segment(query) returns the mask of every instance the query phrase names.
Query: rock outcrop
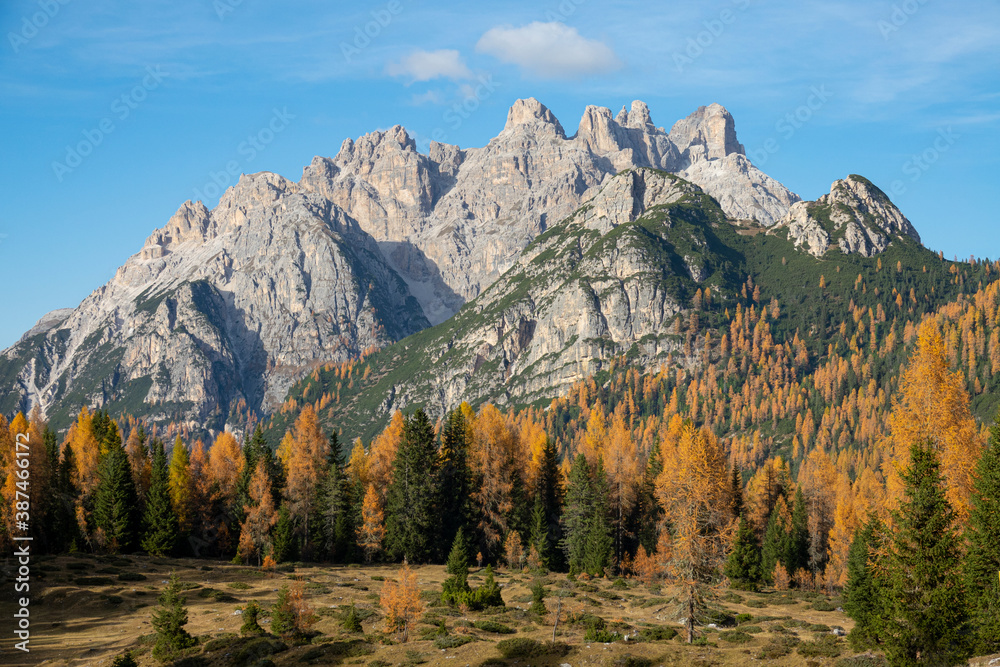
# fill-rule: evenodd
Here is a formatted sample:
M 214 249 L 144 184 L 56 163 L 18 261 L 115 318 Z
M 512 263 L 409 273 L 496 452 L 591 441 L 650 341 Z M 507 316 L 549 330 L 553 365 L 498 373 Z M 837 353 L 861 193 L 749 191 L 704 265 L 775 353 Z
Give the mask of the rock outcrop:
M 907 238 L 919 243 L 921 238 L 910 222 L 889 199 L 887 195 L 864 177 L 851 175 L 832 184 L 830 193 L 810 202 L 799 202 L 793 205 L 787 215 L 772 229 L 772 233 L 784 233 L 800 248 L 819 258 L 833 249 L 846 254 L 858 254 L 871 257 L 886 250 L 894 238 Z

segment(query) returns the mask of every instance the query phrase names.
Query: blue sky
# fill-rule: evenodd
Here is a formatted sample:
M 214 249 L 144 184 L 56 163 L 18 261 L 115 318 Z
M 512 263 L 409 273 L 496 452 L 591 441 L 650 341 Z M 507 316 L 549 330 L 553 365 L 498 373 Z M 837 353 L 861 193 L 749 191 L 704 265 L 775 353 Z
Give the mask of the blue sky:
M 827 192 L 831 182 L 850 173 L 862 173 L 888 192 L 920 231 L 927 246 L 951 256 L 1000 257 L 996 196 L 1000 164 L 1000 7 L 992 0 L 919 0 L 839 2 L 737 0 L 660 3 L 541 0 L 476 4 L 406 0 L 362 2 L 231 0 L 8 0 L 0 5 L 0 150 L 0 286 L 0 348 L 10 344 L 49 309 L 72 306 L 113 276 L 116 268 L 187 199 L 202 196 L 213 207 L 230 173 L 270 170 L 296 180 L 314 155 L 334 156 L 345 138 L 402 123 L 424 147 L 432 136 L 465 147 L 483 145 L 502 128 L 508 106 L 517 98 L 534 96 L 551 108 L 571 134 L 588 103 L 618 108 L 638 98 L 649 103 L 655 124 L 668 127 L 701 105 L 717 102 L 730 109 L 749 155 L 762 169 L 808 200 Z

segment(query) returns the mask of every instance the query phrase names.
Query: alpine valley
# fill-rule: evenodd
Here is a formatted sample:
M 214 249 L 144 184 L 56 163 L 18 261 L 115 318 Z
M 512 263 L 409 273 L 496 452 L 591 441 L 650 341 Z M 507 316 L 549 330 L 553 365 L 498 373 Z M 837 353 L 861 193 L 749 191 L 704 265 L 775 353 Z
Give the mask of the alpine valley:
M 439 416 L 463 401 L 511 407 L 546 404 L 591 377 L 605 382 L 615 370 L 708 369 L 726 354 L 717 346 L 737 315 L 754 308 L 754 320 L 768 323 L 772 345 L 803 355 L 798 373 L 820 367 L 841 324 L 863 305 L 882 314 L 877 326 L 900 328 L 967 291 L 954 265 L 921 246 L 917 231 L 881 190 L 861 176 L 847 175 L 816 202 L 806 202 L 752 165 L 737 138 L 733 117 L 719 104 L 699 108 L 668 130 L 654 125 L 648 107 L 638 100 L 615 115 L 607 108 L 587 106 L 574 136 L 535 98 L 514 102 L 502 131 L 482 149 L 433 143 L 425 156 L 402 126 L 344 141 L 334 158 L 315 157 L 296 183 L 269 172 L 242 176 L 212 210 L 188 200 L 106 283 L 75 308 L 51 312 L 0 356 L 0 413 L 40 409 L 54 428 L 65 429 L 83 405 L 198 432 L 241 428 L 250 414 L 271 418 L 272 427 L 288 425 L 304 401 L 322 401 L 321 420 L 341 427 L 343 435 L 371 437 L 399 410 L 422 407 Z

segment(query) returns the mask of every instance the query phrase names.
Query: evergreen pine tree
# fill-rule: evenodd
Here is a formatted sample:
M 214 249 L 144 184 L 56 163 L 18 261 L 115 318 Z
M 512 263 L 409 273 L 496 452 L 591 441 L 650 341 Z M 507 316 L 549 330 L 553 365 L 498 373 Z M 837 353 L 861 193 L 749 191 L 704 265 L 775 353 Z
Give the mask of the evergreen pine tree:
M 593 508 L 593 496 L 590 472 L 590 467 L 585 457 L 581 452 L 574 461 L 570 470 L 565 509 L 562 519 L 562 530 L 563 536 L 562 547 L 571 573 L 583 572 L 590 518 Z
M 663 468 L 658 442 L 653 445 L 650 452 L 639 493 L 636 508 L 636 527 L 634 531 L 637 537 L 638 543 L 642 545 L 647 553 L 655 552 L 659 536 L 657 527 L 661 525 L 664 513 L 656 494 L 656 480 Z
M 153 456 L 150 488 L 148 493 L 144 520 L 145 532 L 141 545 L 144 550 L 153 555 L 163 556 L 173 552 L 178 538 L 178 526 L 176 517 L 172 510 L 169 492 L 168 469 L 163 443 L 158 438 L 153 441 Z
M 259 616 L 262 610 L 259 604 L 256 600 L 252 600 L 244 606 L 242 616 L 242 624 L 240 632 L 241 636 L 247 637 L 248 636 L 252 637 L 259 636 L 266 634 L 262 627 L 259 624 Z
M 809 560 L 809 549 L 810 539 L 808 527 L 808 514 L 800 487 L 796 491 L 791 520 L 791 525 L 786 536 L 782 561 L 789 575 L 794 575 L 798 570 L 807 568 Z
M 541 542 L 535 543 L 540 555 L 547 554 L 546 567 L 550 569 L 561 569 L 563 565 L 562 552 L 557 548 L 561 540 L 561 515 L 565 492 L 562 481 L 562 474 L 559 468 L 558 451 L 556 445 L 551 439 L 547 439 L 545 445 L 536 483 L 536 500 L 541 502 L 545 528 L 545 545 L 543 550 Z
M 325 556 L 336 562 L 345 563 L 349 561 L 353 550 L 355 529 L 353 520 L 354 516 L 349 481 L 340 462 L 335 460 L 331 462 L 323 483 L 316 506 L 320 515 L 314 525 L 318 527 L 320 534 L 316 541 Z
M 542 569 L 550 568 L 552 554 L 550 540 L 549 528 L 541 495 L 537 495 L 533 509 L 531 525 L 531 531 L 529 537 L 529 549 L 534 548 L 539 558 L 539 564 Z
M 272 556 L 277 563 L 285 562 L 294 559 L 296 554 L 293 521 L 287 503 L 283 503 L 279 509 L 278 520 L 274 528 L 272 552 Z
M 183 628 L 188 623 L 188 614 L 184 604 L 184 599 L 181 593 L 180 582 L 176 574 L 172 574 L 168 584 L 159 598 L 159 608 L 154 611 L 152 618 L 152 625 L 156 632 L 155 644 L 152 652 L 154 657 L 163 660 L 169 659 L 177 652 L 196 644 L 196 640 Z
M 435 496 L 439 508 L 440 526 L 438 537 L 438 543 L 442 549 L 453 543 L 458 532 L 463 525 L 472 525 L 470 512 L 471 474 L 468 458 L 469 440 L 466 420 L 460 409 L 455 409 L 449 413 L 442 431 L 442 441 L 437 470 Z M 437 556 L 445 556 L 442 552 Z
M 968 550 L 963 561 L 963 573 L 970 606 L 976 627 L 976 652 L 981 655 L 1000 651 L 1000 555 L 1000 412 L 991 428 L 989 442 L 978 462 L 974 478 L 969 521 L 965 536 L 968 543 Z
M 732 469 L 730 482 L 732 502 L 732 512 L 734 518 L 741 518 L 745 511 L 743 492 L 742 472 L 739 466 L 734 465 Z
M 727 561 L 724 572 L 730 579 L 734 588 L 746 590 L 757 590 L 762 579 L 761 566 L 761 553 L 752 528 L 745 518 L 740 516 L 739 524 L 735 540 Z
M 540 617 L 546 615 L 548 612 L 544 602 L 545 594 L 545 589 L 541 580 L 536 579 L 533 583 L 530 589 L 532 597 L 532 602 L 529 608 L 529 612 Z
M 450 576 L 443 583 L 442 601 L 449 604 L 459 604 L 463 599 L 463 595 L 471 589 L 468 584 L 469 562 L 468 544 L 465 538 L 463 529 L 460 527 L 457 532 L 447 561 L 446 570 Z
M 386 504 L 386 549 L 394 557 L 411 563 L 424 562 L 433 556 L 434 548 L 433 541 L 435 525 L 433 480 L 435 475 L 437 454 L 433 426 L 422 409 L 418 409 L 413 415 L 406 417 L 401 442 L 394 462 L 393 477 L 388 490 Z
M 889 612 L 884 635 L 885 652 L 891 664 L 906 665 L 926 664 L 943 665 L 960 664 L 969 654 L 967 637 L 968 621 L 965 593 L 959 573 L 960 545 L 954 526 L 955 513 L 945 497 L 945 485 L 937 456 L 930 443 L 914 443 L 910 451 L 910 466 L 902 475 L 904 495 L 899 509 L 893 513 L 892 545 L 887 562 L 889 581 Z
M 850 547 L 847 566 L 848 578 L 843 594 L 845 611 L 856 623 L 849 635 L 849 639 L 855 650 L 863 650 L 879 644 L 880 630 L 885 614 L 886 583 L 874 559 L 881 550 L 884 537 L 884 527 L 877 517 L 873 516 L 856 531 Z
M 602 461 L 599 457 L 592 481 L 592 491 L 593 503 L 587 525 L 586 542 L 584 552 L 583 570 L 593 576 L 603 576 L 606 568 L 611 565 L 614 543 L 611 524 L 609 520 L 608 485 Z
M 775 511 L 770 514 L 761 552 L 761 573 L 763 581 L 770 583 L 775 566 L 783 557 L 787 540 L 787 534 L 779 513 Z
M 137 536 L 137 517 L 138 499 L 127 455 L 123 448 L 116 424 L 112 421 L 109 426 L 104 427 L 105 443 L 108 448 L 100 463 L 98 488 L 95 493 L 94 515 L 95 525 L 103 536 L 104 548 L 112 553 L 127 552 L 133 547 Z

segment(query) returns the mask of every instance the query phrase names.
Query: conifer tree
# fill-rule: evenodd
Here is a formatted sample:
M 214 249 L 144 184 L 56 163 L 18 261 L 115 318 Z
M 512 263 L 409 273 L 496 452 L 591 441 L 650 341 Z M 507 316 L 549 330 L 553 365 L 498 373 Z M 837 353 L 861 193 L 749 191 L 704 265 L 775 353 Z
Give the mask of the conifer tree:
M 468 459 L 469 451 L 469 427 L 461 410 L 456 409 L 449 412 L 442 431 L 442 441 L 437 467 L 435 497 L 439 508 L 440 524 L 438 539 L 441 547 L 453 543 L 457 533 L 462 526 L 471 524 L 470 500 L 471 488 L 471 472 Z
M 546 438 L 536 481 L 536 500 L 541 506 L 543 524 L 539 525 L 532 538 L 540 557 L 547 559 L 544 566 L 550 569 L 561 569 L 563 560 L 561 551 L 557 548 L 561 539 L 561 512 L 565 494 L 559 464 L 558 451 L 555 443 L 551 438 Z M 544 546 L 541 540 L 543 526 L 544 528 Z
M 770 581 L 775 565 L 783 559 L 785 545 L 787 541 L 787 533 L 779 512 L 773 511 L 769 517 L 761 552 L 761 568 L 762 578 L 766 581 Z
M 638 541 L 647 554 L 655 552 L 659 536 L 657 528 L 661 525 L 663 518 L 663 510 L 656 495 L 656 481 L 662 471 L 663 465 L 658 441 L 651 448 L 645 469 L 637 506 L 637 535 Z
M 153 441 L 152 451 L 153 455 L 151 473 L 144 520 L 145 526 L 145 534 L 141 544 L 143 549 L 153 555 L 162 556 L 170 554 L 175 547 L 178 537 L 178 528 L 177 519 L 172 509 L 170 499 L 168 469 L 163 443 L 158 438 Z
M 809 558 L 809 549 L 810 539 L 808 525 L 808 514 L 801 488 L 797 488 L 794 501 L 790 527 L 786 537 L 782 561 L 790 576 L 794 576 L 799 570 L 808 568 Z
M 394 462 L 392 482 L 388 490 L 386 513 L 386 549 L 394 557 L 412 563 L 427 561 L 433 554 L 434 550 L 432 542 L 435 528 L 433 480 L 435 473 L 437 455 L 433 426 L 422 409 L 418 409 L 414 414 L 405 418 L 402 438 Z
M 893 512 L 892 545 L 888 555 L 889 595 L 888 616 L 884 631 L 885 652 L 891 664 L 906 665 L 926 664 L 951 665 L 962 663 L 969 653 L 967 630 L 968 618 L 964 588 L 959 573 L 960 547 L 955 528 L 955 513 L 945 496 L 945 484 L 938 457 L 930 442 L 915 442 L 910 450 L 910 465 L 902 474 L 903 496 L 898 510 Z
M 446 572 L 450 575 L 443 584 L 442 601 L 451 604 L 457 604 L 461 602 L 465 593 L 469 592 L 470 588 L 468 584 L 469 558 L 468 542 L 465 538 L 463 529 L 460 527 L 457 532 L 446 564 Z
M 100 465 L 98 486 L 95 493 L 94 514 L 95 526 L 102 538 L 104 548 L 111 553 L 131 550 L 136 541 L 138 522 L 138 497 L 135 489 L 128 457 L 123 448 L 117 426 L 113 421 L 110 425 L 104 426 L 104 444 L 106 451 Z
M 731 491 L 732 513 L 734 518 L 739 519 L 743 516 L 745 510 L 742 477 L 742 473 L 739 466 L 734 465 L 731 474 L 731 481 L 730 483 Z
M 562 528 L 563 536 L 562 547 L 571 573 L 584 572 L 589 523 L 593 508 L 593 494 L 589 464 L 585 455 L 581 453 L 575 459 L 570 470 Z
M 887 583 L 876 561 L 879 553 L 883 551 L 884 527 L 874 514 L 856 532 L 850 547 L 847 566 L 847 582 L 843 592 L 845 612 L 856 622 L 849 635 L 849 639 L 855 650 L 861 650 L 875 646 L 880 640 L 881 628 L 886 612 Z
M 537 557 L 539 568 L 548 569 L 551 564 L 551 556 L 552 556 L 548 523 L 546 519 L 544 505 L 540 496 L 538 496 L 533 507 L 531 525 L 531 531 L 529 535 L 529 552 L 533 551 Z
M 192 482 L 190 468 L 189 453 L 186 446 L 178 434 L 173 447 L 169 469 L 169 487 L 172 507 L 177 517 L 180 532 L 183 536 L 190 531 L 193 512 L 192 504 Z
M 275 561 L 279 563 L 295 559 L 296 553 L 293 521 L 287 503 L 283 503 L 278 512 L 278 518 L 274 529 L 272 545 L 272 555 Z
M 761 553 L 752 528 L 744 517 L 740 516 L 739 524 L 734 543 L 731 551 L 728 557 L 724 572 L 730 579 L 734 588 L 746 590 L 757 590 L 762 580 L 761 565 Z
M 181 592 L 180 582 L 176 574 L 172 574 L 168 584 L 159 598 L 159 606 L 154 612 L 152 618 L 152 624 L 156 632 L 155 644 L 152 652 L 154 657 L 163 660 L 167 660 L 174 656 L 177 652 L 195 645 L 196 641 L 184 628 L 188 621 L 188 615 Z
M 321 487 L 317 504 L 319 511 L 319 520 L 313 524 L 320 527 L 318 543 L 323 554 L 328 558 L 336 562 L 345 563 L 349 561 L 353 549 L 355 526 L 350 483 L 339 461 L 334 460 L 330 464 Z
M 606 568 L 610 567 L 613 553 L 614 541 L 611 524 L 609 520 L 608 493 L 608 485 L 601 457 L 598 457 L 596 469 L 591 481 L 593 502 L 587 524 L 586 540 L 584 552 L 583 570 L 593 576 L 603 576 Z
M 963 561 L 963 573 L 971 611 L 976 627 L 976 652 L 981 655 L 1000 651 L 1000 412 L 990 430 L 989 444 L 980 457 L 974 476 L 970 515 L 966 535 L 968 550 Z

